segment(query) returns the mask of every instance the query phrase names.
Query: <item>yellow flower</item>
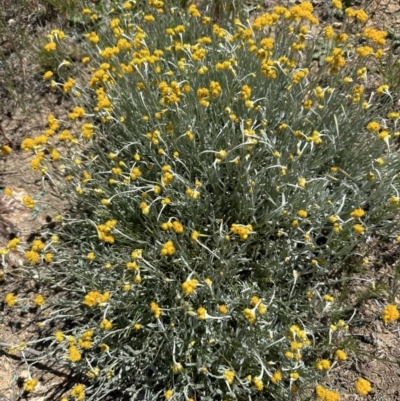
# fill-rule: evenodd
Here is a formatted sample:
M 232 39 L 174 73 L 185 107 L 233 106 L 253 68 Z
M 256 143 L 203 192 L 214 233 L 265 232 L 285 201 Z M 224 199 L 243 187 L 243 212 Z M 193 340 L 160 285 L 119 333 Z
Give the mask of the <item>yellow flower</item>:
M 47 253 L 44 255 L 44 259 L 47 263 L 51 263 L 53 260 L 53 254 L 51 253 Z
M 52 79 L 50 78 L 53 76 L 53 72 L 52 71 L 48 71 L 43 75 L 43 79 L 46 80 Z
M 328 217 L 328 221 L 333 224 L 336 223 L 339 217 L 338 215 L 332 215 Z
M 346 352 L 345 352 L 342 350 L 337 350 L 335 353 L 335 359 L 341 361 L 345 361 L 347 360 L 347 356 Z
M 28 196 L 23 197 L 23 201 L 22 199 L 24 205 L 31 209 L 33 209 L 35 205 L 35 204 L 34 200 L 30 197 Z
M 340 399 L 340 394 L 334 391 L 330 390 L 326 390 L 325 396 L 324 400 L 327 401 L 339 401 Z
M 87 376 L 92 379 L 93 379 L 98 376 L 99 376 L 100 372 L 100 368 L 98 367 L 96 367 L 92 369 L 87 372 Z
M 302 349 L 303 347 L 303 343 L 297 341 L 293 341 L 292 343 L 291 341 L 291 349 L 292 351 L 296 351 Z
M 173 364 L 172 367 L 171 366 L 173 372 L 175 373 L 179 372 L 183 370 L 183 367 L 181 363 L 175 363 L 177 364 Z
M 163 245 L 163 246 L 160 252 L 162 256 L 171 256 L 175 253 L 176 249 L 172 241 L 170 240 Z
M 137 260 L 142 258 L 142 251 L 144 250 L 140 249 L 135 249 L 137 250 L 132 251 L 131 256 L 132 259 Z
M 361 235 L 365 232 L 365 228 L 361 225 L 360 224 L 356 224 L 352 227 L 353 229 L 356 233 Z
M 34 391 L 34 390 L 38 383 L 38 380 L 36 379 L 27 379 L 24 384 L 24 389 L 26 392 L 30 392 Z
M 73 362 L 77 362 L 81 360 L 81 354 L 78 349 L 75 345 L 71 345 L 69 349 L 69 359 Z
M 342 2 L 339 0 L 332 0 L 332 4 L 335 9 L 342 9 Z
M 195 290 L 198 284 L 198 280 L 194 279 L 190 279 L 192 280 L 184 281 L 186 282 L 182 283 L 182 290 L 188 295 L 192 294 Z
M 224 304 L 220 305 L 219 306 L 219 311 L 224 314 L 227 314 L 228 313 L 228 309 L 226 305 Z
M 85 34 L 85 38 L 87 38 L 90 42 L 92 44 L 96 44 L 98 43 L 100 39 L 96 33 L 97 32 L 93 32 Z
M 81 401 L 85 398 L 85 390 L 84 392 L 85 386 L 82 384 L 78 384 L 74 386 L 71 391 L 71 396 L 75 398 L 76 400 Z
M 317 385 L 315 388 L 316 393 L 317 397 L 317 399 L 321 400 L 325 400 L 326 392 L 327 394 L 327 389 L 326 389 L 322 386 L 321 385 Z
M 386 306 L 382 313 L 382 319 L 384 323 L 389 323 L 398 319 L 399 319 L 399 312 L 396 305 L 392 304 L 390 304 Z
M 16 303 L 17 302 L 17 298 L 13 293 L 9 293 L 5 296 L 5 300 L 6 304 L 10 307 L 13 307 Z
M 42 306 L 45 302 L 45 300 L 42 294 L 39 294 L 35 297 L 34 302 L 35 304 L 39 306 Z
M 12 251 L 16 251 L 15 250 L 17 246 L 20 242 L 20 239 L 19 238 L 15 238 L 11 240 L 10 240 L 7 245 L 7 248 Z
M 104 292 L 102 295 L 100 292 L 96 291 L 90 291 L 89 293 L 85 295 L 83 303 L 88 306 L 91 307 L 98 305 L 102 305 L 103 304 L 109 300 L 110 296 L 109 292 Z
M 373 121 L 369 123 L 366 128 L 367 128 L 368 131 L 377 132 L 379 131 L 381 127 L 379 123 Z
M 330 361 L 326 359 L 321 359 L 323 360 L 318 361 L 316 366 L 318 370 L 329 370 L 331 366 L 331 365 Z
M 387 139 L 391 138 L 391 136 L 387 130 L 384 130 L 379 133 L 378 138 L 383 141 Z
M 230 370 L 226 370 L 223 375 L 224 379 L 230 384 L 232 384 L 235 378 L 235 374 L 234 372 Z
M 364 216 L 365 215 L 365 211 L 363 209 L 359 208 L 354 210 L 350 213 L 351 217 L 356 218 L 360 218 Z
M 288 350 L 285 354 L 285 357 L 289 359 L 292 359 L 294 356 L 293 352 L 289 351 Z
M 299 210 L 297 214 L 298 216 L 302 218 L 306 218 L 308 216 L 308 212 L 305 210 Z
M 250 324 L 254 324 L 256 320 L 256 316 L 254 311 L 252 309 L 246 308 L 243 312 L 244 317 L 248 320 Z
M 32 265 L 39 263 L 40 259 L 40 255 L 35 251 L 27 251 L 26 253 L 25 251 L 25 256 L 29 263 Z
M 298 180 L 298 184 L 301 188 L 305 188 L 306 186 L 306 179 L 304 177 L 300 177 Z
M 32 251 L 40 251 L 44 249 L 45 245 L 41 240 L 34 240 L 31 248 Z
M 31 138 L 26 138 L 22 141 L 21 145 L 21 149 L 23 149 L 25 151 L 32 150 L 34 148 L 35 144 L 34 140 Z
M 157 320 L 159 318 L 161 314 L 161 310 L 159 306 L 156 302 L 151 302 L 150 307 L 151 310 L 154 315 L 154 316 Z
M 282 373 L 278 371 L 274 372 L 274 373 L 271 378 L 271 382 L 274 384 L 282 380 Z
M 70 91 L 75 84 L 75 80 L 73 78 L 69 78 L 68 81 L 65 82 L 63 86 L 63 92 L 66 93 L 70 92 Z
M 371 390 L 371 383 L 365 379 L 361 378 L 360 378 L 356 381 L 355 386 L 355 388 L 357 392 L 361 395 L 365 396 L 368 395 Z
M 384 93 L 388 92 L 389 88 L 389 86 L 387 85 L 382 85 L 377 88 L 377 92 L 378 96 L 382 96 Z
M 183 225 L 177 221 L 175 221 L 172 223 L 172 227 L 175 232 L 175 233 L 179 234 L 183 233 L 184 229 Z
M 206 308 L 202 307 L 200 307 L 197 309 L 197 313 L 199 320 L 205 320 L 207 317 L 207 312 Z
M 61 342 L 64 340 L 64 336 L 62 331 L 58 331 L 55 333 L 55 337 L 56 341 Z
M 167 400 L 171 399 L 174 393 L 173 390 L 170 389 L 166 391 L 164 395 L 166 400 Z
M 253 379 L 253 383 L 257 391 L 262 391 L 264 386 L 263 382 L 262 382 L 261 378 L 256 377 Z
M 91 252 L 87 254 L 87 259 L 92 261 L 93 260 L 95 259 L 95 253 L 93 252 Z
M 108 331 L 111 330 L 113 326 L 112 322 L 107 319 L 103 319 L 102 322 L 101 322 L 99 327 L 104 330 Z
M 48 43 L 44 46 L 44 47 L 47 52 L 51 52 L 55 50 L 56 48 L 56 43 L 54 42 L 50 42 Z

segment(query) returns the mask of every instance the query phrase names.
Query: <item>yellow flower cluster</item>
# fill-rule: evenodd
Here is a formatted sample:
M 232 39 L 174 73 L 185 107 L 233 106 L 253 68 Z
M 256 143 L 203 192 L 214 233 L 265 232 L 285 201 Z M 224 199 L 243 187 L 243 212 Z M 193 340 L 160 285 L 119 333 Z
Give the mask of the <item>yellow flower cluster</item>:
M 36 305 L 40 306 L 44 305 L 45 301 L 45 299 L 42 294 L 38 294 L 34 299 L 34 301 L 33 301 Z
M 235 372 L 230 370 L 226 370 L 223 375 L 224 379 L 230 384 L 232 384 L 234 382 L 235 378 Z
M 76 399 L 78 401 L 83 401 L 86 395 L 85 392 L 85 386 L 82 384 L 76 384 L 72 389 L 70 395 Z
M 199 307 L 197 310 L 197 313 L 199 320 L 204 320 L 206 319 L 208 315 L 207 314 L 207 309 L 203 307 Z
M 162 256 L 171 256 L 175 253 L 176 249 L 173 242 L 170 240 L 163 245 L 163 246 L 160 252 Z
M 102 295 L 100 292 L 96 291 L 90 291 L 89 293 L 85 295 L 83 303 L 88 306 L 91 307 L 100 305 L 100 306 L 105 303 L 110 299 L 110 293 L 105 291 Z
M 68 114 L 69 119 L 74 120 L 85 116 L 85 112 L 84 108 L 80 107 L 75 107 L 72 112 Z
M 247 319 L 250 324 L 254 324 L 256 321 L 256 315 L 254 310 L 253 309 L 245 308 L 243 312 L 244 317 Z
M 376 44 L 381 46 L 385 45 L 385 39 L 387 36 L 387 32 L 385 31 L 376 30 L 376 29 L 370 27 L 366 27 L 363 32 L 363 36 L 368 39 L 369 39 Z
M 253 383 L 257 391 L 262 391 L 264 387 L 264 385 L 262 379 L 258 377 L 254 377 L 253 379 Z
M 114 238 L 111 234 L 111 230 L 116 226 L 117 222 L 116 220 L 108 220 L 105 224 L 99 225 L 97 227 L 98 232 L 98 236 L 100 240 L 108 243 L 114 243 L 115 239 Z
M 150 307 L 151 311 L 156 319 L 158 319 L 159 318 L 161 314 L 161 310 L 159 306 L 156 302 L 151 302 Z
M 184 228 L 182 224 L 181 223 L 177 221 L 172 221 L 174 222 L 170 222 L 162 223 L 161 225 L 161 229 L 165 231 L 171 229 L 176 232 L 174 233 L 180 234 L 184 232 Z
M 272 376 L 270 380 L 271 380 L 271 383 L 275 384 L 282 380 L 283 377 L 281 372 L 280 371 L 276 371 Z
M 316 395 L 318 400 L 327 401 L 339 401 L 340 399 L 340 395 L 336 392 L 332 390 L 327 389 L 320 385 L 315 386 Z
M 355 209 L 350 213 L 351 217 L 356 218 L 360 218 L 364 216 L 365 215 L 365 211 L 363 209 L 359 208 L 357 209 Z
M 331 368 L 331 364 L 329 360 L 325 359 L 321 359 L 323 360 L 318 361 L 316 365 L 317 369 L 320 370 L 329 370 Z
M 79 346 L 83 349 L 90 349 L 92 345 L 92 337 L 94 333 L 93 330 L 89 329 L 84 332 L 78 340 L 78 342 Z M 57 331 L 56 335 L 58 333 Z
M 395 321 L 398 319 L 399 319 L 399 311 L 396 305 L 394 304 L 390 304 L 386 306 L 382 313 L 382 319 L 385 324 Z
M 359 378 L 356 382 L 355 384 L 355 388 L 356 390 L 360 395 L 367 396 L 371 390 L 371 383 L 367 380 L 363 378 Z
M 184 281 L 186 282 L 182 283 L 182 290 L 183 290 L 185 294 L 189 295 L 193 293 L 195 291 L 198 284 L 198 280 L 194 279 L 190 279 L 192 280 Z
M 354 10 L 354 9 L 350 7 L 345 10 L 345 13 L 348 18 L 355 18 L 357 22 L 365 23 L 368 19 L 369 18 L 367 14 L 366 14 L 364 10 Z
M 253 233 L 253 229 L 252 225 L 249 224 L 245 226 L 246 225 L 242 225 L 234 223 L 231 226 L 230 230 L 235 234 L 239 236 L 241 240 L 245 240 L 248 239 L 249 235 Z
M 77 362 L 81 360 L 82 356 L 78 349 L 75 345 L 71 345 L 69 348 L 69 355 L 68 357 L 71 362 Z
M 107 319 L 103 319 L 101 322 L 99 327 L 104 330 L 108 331 L 112 329 L 113 325 L 113 323 Z
M 26 392 L 30 392 L 34 391 L 38 383 L 38 380 L 36 379 L 27 379 L 24 384 L 24 389 Z
M 21 242 L 19 238 L 15 237 L 17 238 L 15 238 L 11 240 L 7 243 L 7 248 L 11 251 L 15 251 L 17 247 L 20 243 Z
M 345 351 L 341 350 L 337 350 L 335 353 L 335 359 L 339 361 L 346 361 L 347 359 L 347 355 Z
M 258 296 L 254 296 L 251 298 L 251 302 L 250 302 L 253 307 L 257 307 L 259 313 L 262 315 L 266 313 L 267 309 L 266 305 L 264 304 Z

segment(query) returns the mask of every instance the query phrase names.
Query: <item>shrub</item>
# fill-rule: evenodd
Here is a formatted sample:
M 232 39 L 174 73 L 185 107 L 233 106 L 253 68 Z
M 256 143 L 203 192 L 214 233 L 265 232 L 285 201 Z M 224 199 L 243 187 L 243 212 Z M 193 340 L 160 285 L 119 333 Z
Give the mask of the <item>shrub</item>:
M 161 1 L 150 0 L 141 12 L 129 2 L 103 13 L 101 25 L 90 27 L 81 46 L 86 59 L 75 65 L 76 74 L 64 83 L 52 82 L 52 87 L 75 96 L 76 106 L 69 114 L 69 121 L 58 121 L 51 115 L 47 135 L 24 141 L 22 147 L 35 153 L 32 166 L 61 188 L 71 208 L 62 218 L 61 242 L 49 242 L 43 250 L 31 250 L 30 263 L 36 264 L 36 255 L 53 254 L 41 275 L 61 294 L 47 321 L 71 320 L 73 327 L 57 333 L 47 352 L 54 357 L 66 359 L 76 371 L 87 375 L 87 380 L 73 388 L 71 398 L 97 400 L 110 396 L 196 400 L 233 399 L 284 399 L 315 391 L 319 400 L 339 400 L 337 391 L 321 385 L 332 366 L 346 359 L 345 335 L 352 313 L 336 299 L 335 289 L 348 265 L 363 263 L 368 236 L 397 235 L 399 161 L 394 149 L 398 117 L 390 85 L 367 88 L 370 62 L 383 58 L 384 33 L 361 30 L 364 43 L 358 43 L 357 36 L 327 28 L 319 28 L 310 3 L 305 2 L 290 8 L 277 7 L 250 22 L 225 19 L 218 25 L 192 5 L 186 10 L 164 7 Z M 362 21 L 364 14 L 346 10 L 346 23 Z M 313 61 L 322 42 L 325 54 L 321 68 Z M 92 10 L 84 11 L 89 23 Z

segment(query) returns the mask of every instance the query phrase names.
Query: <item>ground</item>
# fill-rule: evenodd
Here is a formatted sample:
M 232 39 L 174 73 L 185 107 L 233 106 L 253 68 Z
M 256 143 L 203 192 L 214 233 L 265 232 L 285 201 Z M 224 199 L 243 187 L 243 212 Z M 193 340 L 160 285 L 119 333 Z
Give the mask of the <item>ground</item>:
M 56 26 L 58 22 L 54 15 L 37 1 L 27 1 L 32 9 L 18 9 L 18 3 L 6 0 L 6 13 L 0 14 L 0 55 L 16 73 L 12 81 L 4 80 L 4 75 L 10 72 L 0 68 L 0 99 L 0 144 L 10 143 L 17 158 L 0 160 L 0 186 L 12 188 L 19 199 L 28 194 L 35 197 L 39 206 L 34 210 L 29 210 L 4 195 L 0 194 L 0 247 L 16 234 L 29 242 L 52 222 L 52 218 L 62 210 L 62 200 L 51 185 L 30 171 L 29 158 L 19 147 L 23 138 L 36 135 L 45 129 L 46 116 L 51 112 L 59 116 L 66 113 L 70 106 L 45 88 L 29 53 L 12 42 L 4 33 L 14 29 L 22 29 L 25 34 L 40 37 L 49 27 Z M 375 286 L 382 289 L 364 302 L 358 311 L 350 328 L 351 335 L 355 336 L 354 352 L 347 361 L 335 366 L 329 374 L 332 382 L 340 391 L 344 400 L 353 401 L 362 398 L 354 394 L 354 381 L 362 376 L 372 382 L 373 390 L 366 400 L 387 401 L 400 400 L 400 322 L 385 326 L 381 318 L 381 312 L 391 294 L 396 305 L 400 304 L 400 288 L 393 288 L 396 282 L 395 277 L 399 262 L 400 251 L 394 242 L 377 244 L 372 237 L 373 251 L 369 263 L 356 279 L 349 281 L 346 302 L 355 307 L 361 295 Z M 39 379 L 39 385 L 33 394 L 24 394 L 22 384 L 28 373 L 24 358 L 29 358 L 29 353 L 17 351 L 13 353 L 4 344 L 16 345 L 23 341 L 29 341 L 45 334 L 51 335 L 54 329 L 44 324 L 46 308 L 36 307 L 27 300 L 24 306 L 12 309 L 0 302 L 0 351 L 0 401 L 15 401 L 27 398 L 33 401 L 59 400 L 71 382 L 70 372 L 61 365 L 45 360 L 31 368 L 31 373 Z M 400 4 L 398 0 L 356 0 L 352 2 L 356 7 L 367 6 L 372 19 L 368 24 L 387 30 L 391 29 L 400 33 Z M 19 297 L 32 298 L 37 290 L 34 283 L 22 286 L 18 266 L 24 261 L 21 254 L 6 263 L 6 268 L 12 271 L 7 280 L 0 284 L 0 300 L 9 292 L 18 293 Z M 327 0 L 314 0 L 313 3 L 321 21 L 328 19 Z M 287 2 L 265 0 L 268 6 Z

